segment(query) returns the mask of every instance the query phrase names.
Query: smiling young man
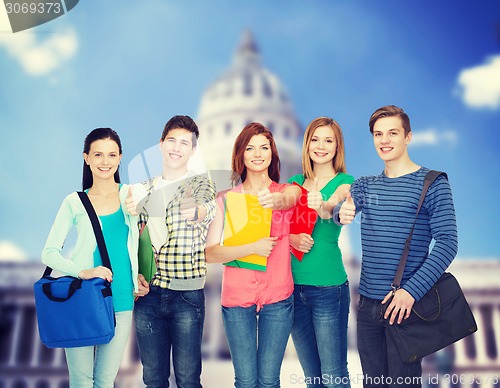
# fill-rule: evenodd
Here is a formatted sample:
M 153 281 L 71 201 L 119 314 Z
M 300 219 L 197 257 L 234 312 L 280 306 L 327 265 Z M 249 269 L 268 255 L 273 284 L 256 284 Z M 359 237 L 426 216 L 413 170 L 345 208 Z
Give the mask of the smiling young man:
M 201 387 L 201 345 L 205 311 L 203 290 L 206 278 L 205 243 L 209 225 L 215 214 L 215 186 L 211 181 L 188 170 L 188 163 L 196 148 L 199 132 L 196 123 L 188 116 L 174 116 L 165 125 L 160 142 L 163 161 L 163 174 L 144 183 L 147 194 L 145 201 L 141 201 L 140 212 L 140 225 L 145 223 L 151 239 L 152 250 L 156 259 L 157 270 L 150 282 L 150 292 L 136 301 L 134 312 L 137 335 L 143 369 L 143 380 L 147 387 L 169 387 L 170 355 L 172 351 L 172 361 L 177 387 Z
M 416 223 L 410 250 L 400 288 L 396 291 L 392 300 L 388 302 L 392 294 L 391 285 L 395 275 L 406 240 L 414 220 L 425 176 L 430 169 L 418 165 L 410 159 L 407 148 L 412 138 L 409 116 L 400 108 L 392 105 L 379 108 L 370 116 L 369 125 L 376 151 L 386 166 L 380 175 L 360 178 L 353 183 L 344 203 L 334 209 L 335 221 L 342 225 L 350 224 L 358 212 L 364 213 L 361 219 L 362 263 L 359 290 L 360 298 L 357 317 L 357 341 L 364 378 L 364 387 L 421 387 L 421 360 L 411 364 L 402 362 L 395 344 L 385 332 L 386 319 L 391 324 L 398 324 L 410 316 L 413 304 L 422 298 L 448 267 L 457 253 L 457 229 L 451 189 L 447 179 L 441 175 L 429 188 Z M 387 302 L 388 307 L 384 317 L 382 309 Z M 434 247 L 430 251 L 431 240 L 435 240 Z

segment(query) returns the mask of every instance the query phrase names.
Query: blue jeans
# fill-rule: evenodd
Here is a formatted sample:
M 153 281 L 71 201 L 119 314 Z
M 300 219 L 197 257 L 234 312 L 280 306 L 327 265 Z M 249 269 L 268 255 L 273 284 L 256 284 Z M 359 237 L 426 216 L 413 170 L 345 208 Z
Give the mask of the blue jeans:
M 292 329 L 292 337 L 306 380 L 307 388 L 320 387 L 350 387 L 349 376 L 347 366 L 347 330 L 350 300 L 349 285 L 347 280 L 343 285 L 323 287 L 301 285 L 295 285 L 294 296 L 294 321 Z
M 421 387 L 421 377 L 422 373 L 421 360 L 411 364 L 405 363 L 401 360 L 397 347 L 386 332 L 382 310 L 381 301 L 360 296 L 357 320 L 357 337 L 358 347 L 364 378 L 364 387 Z
M 143 381 L 147 387 L 163 388 L 169 386 L 170 369 L 170 354 L 172 350 L 172 360 L 176 383 L 179 388 L 196 388 L 201 387 L 200 378 L 202 366 L 201 357 L 201 348 L 205 310 L 205 301 L 203 289 L 190 291 L 176 291 L 155 286 L 151 286 L 148 294 L 138 299 L 135 304 L 134 310 L 137 338 L 143 370 Z
M 72 348 L 66 348 L 65 351 L 69 373 L 70 387 L 75 388 L 93 387 L 108 388 L 112 388 L 122 360 L 131 330 L 132 320 L 132 311 L 115 312 L 116 321 L 115 334 L 111 341 L 107 344 Z
M 282 301 L 265 305 L 258 313 L 255 305 L 247 308 L 239 307 L 222 307 L 222 316 L 235 373 L 235 388 L 280 387 L 280 372 L 285 350 L 290 333 L 293 319 L 293 296 Z

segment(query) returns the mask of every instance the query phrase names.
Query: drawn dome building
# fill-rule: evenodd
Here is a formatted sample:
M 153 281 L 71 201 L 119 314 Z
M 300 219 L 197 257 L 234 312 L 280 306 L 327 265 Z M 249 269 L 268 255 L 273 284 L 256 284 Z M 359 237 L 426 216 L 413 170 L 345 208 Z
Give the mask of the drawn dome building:
M 260 53 L 256 43 L 251 33 L 246 30 L 235 53 L 233 62 L 229 69 L 207 88 L 201 99 L 197 120 L 200 130 L 200 144 L 206 166 L 212 170 L 229 170 L 231 165 L 231 153 L 235 139 L 245 125 L 254 121 L 262 123 L 273 133 L 276 141 L 282 165 L 281 174 L 282 182 L 290 176 L 301 171 L 301 147 L 302 129 L 297 119 L 289 96 L 284 86 L 274 74 L 262 66 Z

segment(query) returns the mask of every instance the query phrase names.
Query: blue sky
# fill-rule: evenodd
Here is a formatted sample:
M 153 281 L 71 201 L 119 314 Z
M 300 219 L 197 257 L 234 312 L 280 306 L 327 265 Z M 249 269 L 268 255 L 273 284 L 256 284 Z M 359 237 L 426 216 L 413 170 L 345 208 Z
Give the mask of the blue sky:
M 500 214 L 499 197 L 500 63 L 500 2 L 492 0 L 478 2 L 446 0 L 442 1 L 293 1 L 177 1 L 151 0 L 139 2 L 84 0 L 65 16 L 22 33 L 10 34 L 5 11 L 0 8 L 0 206 L 3 221 L 0 225 L 0 251 L 18 248 L 29 259 L 38 259 L 55 214 L 64 196 L 80 187 L 83 138 L 94 127 L 109 126 L 120 132 L 124 148 L 123 167 L 139 153 L 156 143 L 166 120 L 176 113 L 197 116 L 200 99 L 207 86 L 230 65 L 234 51 L 245 28 L 252 31 L 261 50 L 264 66 L 276 74 L 289 91 L 299 120 L 304 127 L 313 117 L 331 115 L 341 124 L 345 135 L 348 171 L 355 176 L 378 174 L 383 167 L 374 150 L 367 123 L 370 113 L 381 105 L 395 104 L 404 108 L 411 117 L 415 140 L 410 149 L 411 158 L 419 164 L 448 172 L 454 195 L 459 227 L 459 258 L 500 258 L 500 248 L 496 222 Z M 355 225 L 352 229 L 353 240 L 358 240 Z M 127 182 L 126 168 L 122 168 L 122 179 Z

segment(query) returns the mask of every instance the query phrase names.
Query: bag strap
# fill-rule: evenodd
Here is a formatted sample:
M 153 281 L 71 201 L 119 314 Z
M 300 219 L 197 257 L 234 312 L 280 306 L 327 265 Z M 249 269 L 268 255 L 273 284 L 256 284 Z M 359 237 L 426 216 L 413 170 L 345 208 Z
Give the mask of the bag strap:
M 426 175 L 424 179 L 424 183 L 417 208 L 415 219 L 412 226 L 409 234 L 406 239 L 404 248 L 401 256 L 399 265 L 394 278 L 393 282 L 391 286 L 394 292 L 395 291 L 400 288 L 401 283 L 409 252 L 415 225 L 422 206 L 427 192 L 432 183 L 441 175 L 445 176 L 446 179 L 448 179 L 447 174 L 443 172 L 435 170 L 430 170 Z
M 72 280 L 68 289 L 68 293 L 66 297 L 57 297 L 53 295 L 51 287 L 51 283 L 46 283 L 42 284 L 42 290 L 45 295 L 51 300 L 57 302 L 64 302 L 68 300 L 75 294 L 78 289 L 81 289 L 82 284 L 83 280 L 78 278 L 71 278 L 74 280 Z
M 104 266 L 108 268 L 112 271 L 112 269 L 109 257 L 101 227 L 99 222 L 98 217 L 90 201 L 86 192 L 77 192 L 78 195 L 87 212 L 91 222 L 103 264 Z
M 93 228 L 97 243 L 103 263 L 103 265 L 110 269 L 112 272 L 111 262 L 110 264 L 109 255 L 105 243 L 104 238 L 97 215 L 89 199 L 87 194 L 84 192 L 77 192 L 78 195 L 87 212 Z M 42 276 L 43 277 L 48 277 L 51 273 L 53 269 L 51 267 L 47 266 Z

